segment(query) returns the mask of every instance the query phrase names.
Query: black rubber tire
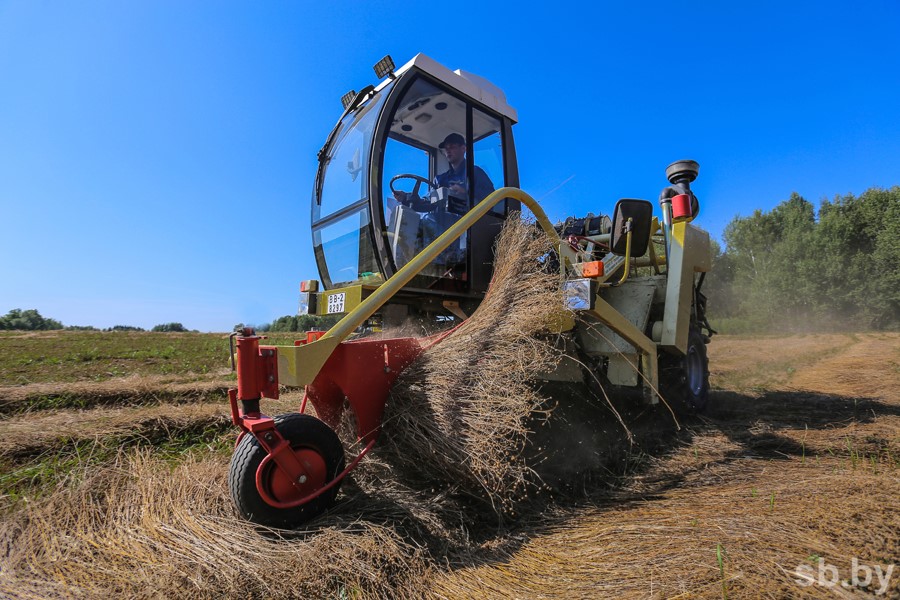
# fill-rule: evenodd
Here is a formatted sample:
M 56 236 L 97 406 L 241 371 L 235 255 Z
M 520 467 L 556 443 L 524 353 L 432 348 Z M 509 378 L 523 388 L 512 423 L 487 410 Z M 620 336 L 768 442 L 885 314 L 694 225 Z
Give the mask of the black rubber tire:
M 228 479 L 230 491 L 238 511 L 243 517 L 254 523 L 265 526 L 290 529 L 303 524 L 326 510 L 333 503 L 341 483 L 304 505 L 291 509 L 279 509 L 268 504 L 260 495 L 256 485 L 256 472 L 266 453 L 253 435 L 247 434 L 239 443 L 232 457 Z M 324 459 L 327 473 L 326 483 L 332 481 L 345 467 L 344 451 L 338 436 L 330 427 L 315 417 L 297 413 L 275 416 L 276 429 L 296 449 L 313 449 Z M 270 468 L 278 468 L 272 463 Z
M 671 404 L 673 409 L 682 414 L 700 414 L 707 408 L 709 397 L 709 370 L 705 339 L 697 327 L 692 326 L 689 332 L 686 354 L 682 357 L 676 357 L 666 354 L 659 357 L 661 391 L 664 398 Z

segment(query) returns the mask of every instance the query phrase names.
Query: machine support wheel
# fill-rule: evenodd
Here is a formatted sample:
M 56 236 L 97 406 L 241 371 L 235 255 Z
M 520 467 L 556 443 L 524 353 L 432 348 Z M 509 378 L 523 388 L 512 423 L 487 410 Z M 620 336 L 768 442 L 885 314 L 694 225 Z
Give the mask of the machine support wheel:
M 698 327 L 691 324 L 686 352 L 683 357 L 674 357 L 667 354 L 660 357 L 660 372 L 661 390 L 665 399 L 673 404 L 673 409 L 684 414 L 695 414 L 703 412 L 708 404 L 709 390 L 709 371 L 705 340 Z
M 289 443 L 300 459 L 318 467 L 319 477 L 315 477 L 299 488 L 292 483 L 284 472 L 271 460 L 266 462 L 260 475 L 260 482 L 265 488 L 266 494 L 280 502 L 289 502 L 307 496 L 331 481 L 344 470 L 345 462 L 343 447 L 335 432 L 323 422 L 311 416 L 297 413 L 290 413 L 274 417 L 276 429 Z M 300 525 L 321 513 L 332 504 L 337 494 L 340 483 L 306 504 L 290 509 L 277 508 L 266 502 L 257 487 L 257 472 L 267 454 L 253 435 L 247 434 L 239 442 L 232 457 L 229 473 L 229 488 L 238 511 L 245 518 L 260 525 L 283 528 L 291 528 Z

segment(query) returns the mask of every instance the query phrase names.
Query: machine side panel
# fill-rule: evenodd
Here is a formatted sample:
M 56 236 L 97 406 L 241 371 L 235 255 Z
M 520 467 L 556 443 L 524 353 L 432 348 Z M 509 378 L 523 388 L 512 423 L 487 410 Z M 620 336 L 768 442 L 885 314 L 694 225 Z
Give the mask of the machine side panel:
M 639 364 L 640 354 L 634 345 L 607 326 L 601 323 L 593 323 L 588 327 L 583 329 L 580 335 L 580 340 L 586 353 L 590 355 L 603 355 L 609 358 L 607 377 L 614 385 L 634 386 L 639 383 L 639 377 L 635 367 Z M 657 285 L 652 281 L 645 282 L 631 282 L 629 285 L 602 289 L 601 294 L 604 300 L 640 331 L 646 331 L 652 302 Z
M 711 256 L 709 234 L 702 230 L 687 223 L 682 222 L 673 224 L 670 255 L 667 260 L 668 268 L 668 281 L 660 347 L 683 354 L 686 352 L 691 312 L 694 276 L 695 272 L 708 272 L 711 267 Z
M 629 285 L 601 289 L 601 297 L 620 313 L 641 331 L 646 331 L 652 301 L 656 287 L 655 283 L 649 282 L 629 282 Z M 635 346 L 605 325 L 597 324 L 584 333 L 585 350 L 589 353 L 612 354 L 619 352 L 630 353 L 635 351 Z

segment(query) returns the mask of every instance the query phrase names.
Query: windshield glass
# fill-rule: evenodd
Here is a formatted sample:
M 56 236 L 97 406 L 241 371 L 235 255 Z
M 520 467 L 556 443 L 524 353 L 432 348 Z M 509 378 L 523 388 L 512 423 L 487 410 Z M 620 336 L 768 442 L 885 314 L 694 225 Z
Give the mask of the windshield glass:
M 469 210 L 494 190 L 496 182 L 504 182 L 501 120 L 477 108 L 452 90 L 424 77 L 417 77 L 410 82 L 393 111 L 386 119 L 390 125 L 382 163 L 382 198 L 388 246 L 395 268 L 401 268 L 454 224 Z M 419 272 L 410 286 L 434 290 L 466 292 L 468 288 L 472 234 L 467 232 L 457 239 L 430 264 Z M 504 217 L 502 205 L 495 214 Z
M 328 270 L 321 273 L 326 289 L 349 284 L 359 281 L 363 283 L 380 283 L 382 279 L 376 261 L 371 241 L 371 226 L 368 209 L 363 208 L 337 220 L 332 220 L 326 225 L 313 231 L 313 236 L 316 253 L 324 256 Z
M 368 175 L 367 170 L 372 137 L 380 109 L 386 94 L 381 93 L 345 119 L 325 160 L 321 194 L 313 204 L 313 219 L 314 223 L 366 198 L 368 187 Z

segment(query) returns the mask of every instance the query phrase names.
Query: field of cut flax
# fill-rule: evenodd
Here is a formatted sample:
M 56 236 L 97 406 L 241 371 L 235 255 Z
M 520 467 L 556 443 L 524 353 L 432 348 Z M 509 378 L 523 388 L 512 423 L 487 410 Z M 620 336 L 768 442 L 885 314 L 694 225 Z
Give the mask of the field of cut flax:
M 573 461 L 614 446 L 621 450 L 562 484 L 535 486 L 520 463 L 502 473 L 524 494 L 498 496 L 503 478 L 484 477 L 491 460 L 517 459 L 518 445 L 495 447 L 514 456 L 486 454 L 467 471 L 446 461 L 468 455 L 477 439 L 452 440 L 460 425 L 446 414 L 431 430 L 395 416 L 385 434 L 407 436 L 406 441 L 386 440 L 343 487 L 334 508 L 298 532 L 259 530 L 235 517 L 225 478 L 236 434 L 228 420 L 224 390 L 232 383 L 223 336 L 60 332 L 0 335 L 0 597 L 5 598 L 631 598 L 900 598 L 900 342 L 895 333 L 774 337 L 715 336 L 709 347 L 713 392 L 709 412 L 667 435 L 634 427 L 631 443 L 610 414 Z M 514 354 L 497 352 L 461 387 L 422 372 L 406 381 L 405 402 L 415 402 L 427 387 L 434 394 L 471 390 L 502 396 L 484 374 L 520 365 Z M 300 395 L 294 392 L 264 406 L 271 415 L 297 409 Z M 467 331 L 461 327 L 443 355 L 464 355 Z M 438 457 L 423 455 L 437 439 L 454 446 Z M 540 410 L 540 394 L 520 401 L 516 411 Z M 526 360 L 551 360 L 546 347 L 532 346 Z M 575 401 L 577 394 L 558 393 L 556 402 Z M 488 431 L 481 420 L 467 432 Z M 409 462 L 416 443 L 423 454 Z
M 497 513 L 446 485 L 424 486 L 420 472 L 409 474 L 377 452 L 342 490 L 336 507 L 300 532 L 289 534 L 256 530 L 234 516 L 225 479 L 234 438 L 221 391 L 230 384 L 228 371 L 134 374 L 83 381 L 73 372 L 59 382 L 13 383 L 0 387 L 0 495 L 0 598 L 184 597 L 449 598 L 733 597 L 900 597 L 900 460 L 900 334 L 855 334 L 782 337 L 715 337 L 710 348 L 714 400 L 709 411 L 660 443 L 629 446 L 624 462 L 604 466 L 570 487 L 536 495 L 513 516 Z M 273 414 L 297 408 L 296 393 L 268 405 Z M 5 356 L 18 352 L 15 335 L 0 338 Z M 43 334 L 31 337 L 53 348 L 59 339 Z M 154 345 L 161 340 L 134 336 L 133 344 Z

